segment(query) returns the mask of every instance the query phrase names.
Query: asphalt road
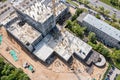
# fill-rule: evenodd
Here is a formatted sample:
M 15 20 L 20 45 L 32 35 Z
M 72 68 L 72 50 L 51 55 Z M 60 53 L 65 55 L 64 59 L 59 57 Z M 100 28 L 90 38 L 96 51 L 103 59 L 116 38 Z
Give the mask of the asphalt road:
M 110 15 L 112 15 L 112 14 L 116 13 L 116 18 L 120 19 L 120 10 L 117 9 L 106 4 L 98 0 L 97 0 L 97 3 L 96 0 L 89 0 L 91 5 L 92 4 L 93 6 L 96 6 L 99 7 L 99 6 L 103 6 L 107 10 L 109 10 L 110 11 Z M 115 12 L 116 11 L 116 12 Z

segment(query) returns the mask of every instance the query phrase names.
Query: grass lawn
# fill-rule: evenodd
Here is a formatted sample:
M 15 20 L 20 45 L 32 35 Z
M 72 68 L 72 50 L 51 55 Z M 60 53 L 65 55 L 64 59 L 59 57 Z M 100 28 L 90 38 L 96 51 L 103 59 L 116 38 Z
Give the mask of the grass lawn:
M 114 62 L 116 67 L 119 69 L 120 69 L 120 63 L 116 62 Z M 120 80 L 120 79 L 119 78 L 119 80 Z
M 77 7 L 79 6 L 79 5 L 71 0 L 66 0 L 68 3 L 73 5 Z
M 120 80 L 120 76 L 119 74 L 116 78 L 116 80 Z
M 110 0 L 99 0 L 115 8 L 120 10 L 120 7 L 119 6 L 115 6 L 110 3 Z

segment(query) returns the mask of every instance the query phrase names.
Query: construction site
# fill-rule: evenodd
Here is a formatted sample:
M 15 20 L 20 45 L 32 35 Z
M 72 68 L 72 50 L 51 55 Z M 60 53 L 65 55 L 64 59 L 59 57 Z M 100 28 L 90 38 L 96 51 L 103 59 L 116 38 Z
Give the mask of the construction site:
M 69 12 L 69 7 L 68 7 L 62 2 L 58 0 L 37 0 L 26 4 L 25 9 L 24 9 L 19 6 L 20 5 L 24 4 L 24 1 L 18 2 L 15 6 L 15 2 L 12 2 L 14 12 L 10 15 L 15 17 L 4 18 L 2 23 L 6 24 L 0 29 L 0 31 L 2 38 L 0 47 L 1 51 L 0 54 L 9 62 L 16 67 L 19 68 L 23 69 L 24 72 L 27 73 L 31 80 L 94 80 L 92 79 L 100 80 L 103 76 L 103 72 L 104 74 L 106 70 L 108 65 L 105 60 L 103 56 L 98 53 L 93 51 L 92 47 L 68 31 L 63 27 L 57 26 L 56 23 L 57 21 Z M 31 70 L 24 68 L 26 64 L 27 63 L 28 63 L 32 66 L 32 70 Z M 100 61 L 98 60 L 101 59 Z

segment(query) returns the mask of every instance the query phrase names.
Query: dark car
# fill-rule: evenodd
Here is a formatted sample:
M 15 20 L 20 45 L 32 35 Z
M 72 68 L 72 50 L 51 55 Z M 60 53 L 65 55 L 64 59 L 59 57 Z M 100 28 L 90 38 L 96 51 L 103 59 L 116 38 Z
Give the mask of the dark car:
M 112 64 L 111 68 L 112 66 L 112 70 L 115 70 L 115 68 Z

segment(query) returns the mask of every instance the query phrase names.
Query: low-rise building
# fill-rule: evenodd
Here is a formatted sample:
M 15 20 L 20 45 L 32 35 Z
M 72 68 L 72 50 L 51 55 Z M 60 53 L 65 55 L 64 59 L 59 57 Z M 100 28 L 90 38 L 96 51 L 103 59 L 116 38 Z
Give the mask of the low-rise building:
M 96 17 L 89 14 L 87 15 L 81 20 L 80 21 L 81 17 L 80 19 L 79 16 L 77 20 L 81 23 L 83 23 L 81 24 L 87 27 L 87 30 L 94 32 L 100 41 L 101 41 L 106 45 L 111 47 L 115 47 L 119 49 L 120 49 L 120 31 L 117 29 L 111 26 L 105 22 L 96 18 Z

